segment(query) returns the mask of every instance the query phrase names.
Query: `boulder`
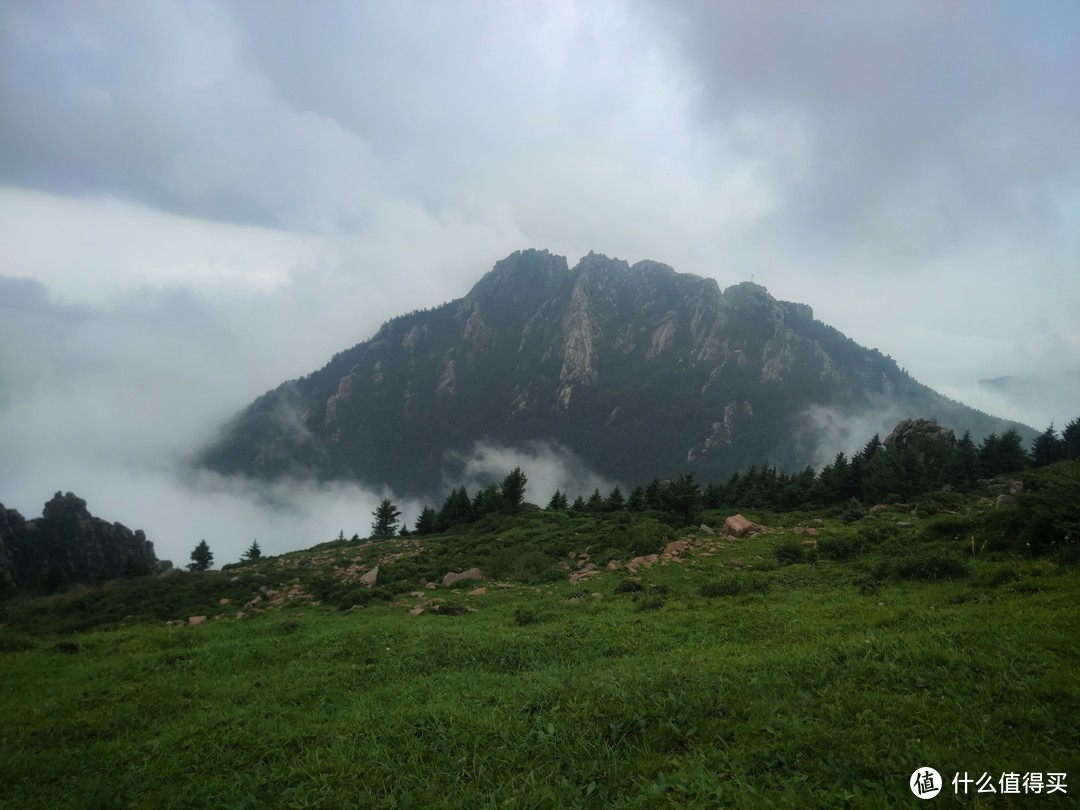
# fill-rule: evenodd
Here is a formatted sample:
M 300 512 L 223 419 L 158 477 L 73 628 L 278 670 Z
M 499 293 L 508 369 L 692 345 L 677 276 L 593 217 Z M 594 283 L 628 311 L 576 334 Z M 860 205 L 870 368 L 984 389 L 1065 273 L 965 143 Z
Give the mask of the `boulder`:
M 200 615 L 196 616 L 190 616 L 188 620 L 188 626 L 194 626 L 201 625 L 202 623 L 206 622 L 208 617 L 205 615 Z
M 481 586 L 474 589 L 468 592 L 468 596 L 482 596 L 487 594 L 487 589 L 485 586 Z
M 380 567 L 376 566 L 361 576 L 359 580 L 361 584 L 369 588 L 373 587 L 377 581 L 379 570 Z
M 450 572 L 445 575 L 442 583 L 444 587 L 451 587 L 456 583 L 463 580 L 477 580 L 482 581 L 487 579 L 479 567 L 474 567 L 460 573 Z
M 748 520 L 740 514 L 736 514 L 725 519 L 723 527 L 723 534 L 730 537 L 740 538 L 746 535 L 763 531 L 765 527 Z

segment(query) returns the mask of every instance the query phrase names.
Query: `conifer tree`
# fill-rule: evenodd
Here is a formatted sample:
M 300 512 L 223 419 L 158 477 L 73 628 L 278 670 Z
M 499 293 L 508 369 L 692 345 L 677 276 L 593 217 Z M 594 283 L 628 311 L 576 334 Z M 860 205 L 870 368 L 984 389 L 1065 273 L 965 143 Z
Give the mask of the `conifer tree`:
M 606 499 L 605 504 L 607 511 L 622 511 L 625 506 L 625 500 L 620 488 L 616 485 Z
M 641 512 L 645 510 L 646 506 L 644 490 L 641 486 L 637 486 L 632 492 L 627 500 L 626 509 L 631 512 Z
M 372 537 L 392 537 L 396 533 L 400 511 L 389 498 L 384 498 L 379 505 L 373 512 Z
M 419 535 L 427 535 L 433 533 L 435 529 L 436 515 L 435 511 L 432 507 L 428 506 L 423 508 L 415 524 L 415 532 Z
M 527 481 L 527 477 L 520 467 L 515 467 L 503 480 L 500 490 L 503 511 L 509 514 L 516 514 L 520 511 L 523 504 Z
M 188 569 L 193 572 L 204 572 L 211 569 L 213 562 L 213 554 L 204 538 L 195 548 L 191 554 L 191 558 L 192 562 L 187 565 Z
M 1062 435 L 1064 450 L 1064 457 L 1067 459 L 1080 459 L 1080 416 L 1070 421 L 1063 430 Z
M 262 555 L 261 549 L 256 538 L 242 556 L 242 561 L 254 561 L 260 559 Z
M 1032 450 L 1032 457 L 1033 465 L 1037 467 L 1045 466 L 1061 460 L 1065 457 L 1065 441 L 1058 436 L 1052 422 L 1049 427 L 1041 434 L 1034 439 Z
M 547 508 L 549 510 L 566 510 L 568 506 L 567 496 L 558 489 L 556 489 L 548 503 Z

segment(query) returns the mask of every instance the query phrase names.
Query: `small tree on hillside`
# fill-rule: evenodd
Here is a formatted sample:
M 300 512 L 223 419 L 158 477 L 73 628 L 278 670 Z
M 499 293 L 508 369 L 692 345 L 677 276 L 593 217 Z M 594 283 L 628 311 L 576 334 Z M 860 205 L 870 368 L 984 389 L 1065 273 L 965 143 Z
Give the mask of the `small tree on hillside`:
M 192 562 L 187 565 L 188 569 L 193 572 L 204 572 L 211 569 L 213 562 L 213 554 L 204 538 L 195 548 L 191 554 L 191 558 Z
M 547 510 L 567 510 L 569 505 L 566 495 L 562 493 L 559 489 L 556 489 L 551 498 L 547 506 Z
M 502 483 L 501 490 L 503 510 L 509 514 L 517 514 L 523 504 L 527 478 L 520 467 L 516 467 L 513 471 L 506 476 Z
M 261 549 L 256 538 L 241 557 L 243 561 L 251 562 L 260 559 L 262 555 Z
M 372 525 L 372 536 L 377 537 L 392 537 L 396 533 L 400 512 L 390 499 L 384 498 L 372 514 L 375 519 Z

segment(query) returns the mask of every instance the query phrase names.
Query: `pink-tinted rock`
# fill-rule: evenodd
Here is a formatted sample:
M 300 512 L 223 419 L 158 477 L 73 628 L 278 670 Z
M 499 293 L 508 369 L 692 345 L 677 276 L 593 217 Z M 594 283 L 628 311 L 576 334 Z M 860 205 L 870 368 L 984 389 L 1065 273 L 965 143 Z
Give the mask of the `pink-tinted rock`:
M 222 597 L 224 598 L 219 599 L 219 605 L 224 606 L 231 604 L 230 603 L 230 598 L 226 598 Z
M 205 615 L 200 615 L 198 616 L 193 616 L 189 617 L 188 622 L 188 626 L 196 626 L 206 622 L 208 617 Z
M 869 514 L 873 514 L 887 509 L 887 506 L 883 504 L 876 504 L 868 510 Z
M 817 540 L 804 540 L 801 544 L 805 547 L 813 548 L 817 546 Z
M 622 563 L 618 559 L 613 559 L 608 562 L 606 569 L 608 571 L 614 571 L 618 570 L 622 567 Z
M 483 586 L 474 589 L 468 592 L 468 596 L 482 596 L 487 594 L 487 588 Z
M 360 577 L 359 582 L 369 588 L 373 587 L 377 581 L 379 571 L 379 567 L 377 565 Z
M 807 528 L 805 533 L 809 536 L 817 536 L 819 532 L 816 528 L 811 527 Z
M 438 587 L 436 583 L 432 583 L 430 582 L 424 585 L 425 589 L 430 590 L 434 590 Z
M 420 605 L 417 605 L 409 610 L 409 614 L 415 616 L 422 614 L 424 611 L 424 607 Z
M 806 533 L 806 528 L 801 526 L 796 526 L 793 531 L 797 535 L 802 535 Z
M 723 529 L 723 533 L 730 537 L 740 538 L 748 534 L 762 531 L 764 527 L 748 520 L 740 514 L 736 514 L 727 518 L 724 523 Z
M 665 554 L 674 555 L 680 554 L 688 547 L 689 543 L 685 540 L 678 540 L 667 544 L 663 550 Z
M 482 580 L 486 579 L 480 568 L 474 567 L 460 573 L 450 572 L 445 575 L 442 583 L 444 587 L 449 587 L 458 582 L 464 580 Z

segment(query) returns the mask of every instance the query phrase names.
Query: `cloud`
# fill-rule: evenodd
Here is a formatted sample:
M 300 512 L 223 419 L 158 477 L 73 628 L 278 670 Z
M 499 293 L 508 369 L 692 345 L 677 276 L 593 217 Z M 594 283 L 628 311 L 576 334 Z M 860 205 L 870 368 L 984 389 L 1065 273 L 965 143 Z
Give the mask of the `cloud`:
M 267 389 L 319 367 L 334 353 L 369 337 L 389 317 L 460 297 L 495 261 L 518 249 L 538 246 L 573 258 L 594 249 L 631 260 L 654 259 L 728 285 L 754 276 L 780 298 L 810 303 L 818 316 L 858 341 L 893 356 L 920 381 L 987 411 L 1036 425 L 1073 418 L 1080 354 L 1074 323 L 1080 249 L 1080 114 L 1072 85 L 1080 70 L 1080 13 L 1072 2 L 962 4 L 841 2 L 823 6 L 608 0 L 508 3 L 225 3 L 86 3 L 0 4 L 0 277 L 0 439 L 4 447 L 0 495 L 31 511 L 58 487 L 105 505 L 156 481 L 162 492 L 146 496 L 183 523 L 211 493 L 181 481 L 175 506 L 164 495 L 180 461 L 236 410 Z M 477 482 L 521 463 L 536 489 L 592 489 L 554 445 L 549 450 L 480 448 L 469 473 Z M 359 494 L 302 489 L 333 515 Z M 1007 374 L 1025 382 L 1005 392 L 977 384 Z
M 544 507 L 557 489 L 572 501 L 579 495 L 587 498 L 597 488 L 605 497 L 617 484 L 595 473 L 575 453 L 555 442 L 534 442 L 523 448 L 514 448 L 479 440 L 469 454 L 450 458 L 451 467 L 444 473 L 444 490 L 465 486 L 471 495 L 491 484 L 500 484 L 505 476 L 519 466 L 528 478 L 525 500 Z

